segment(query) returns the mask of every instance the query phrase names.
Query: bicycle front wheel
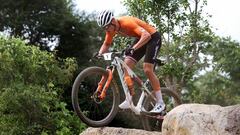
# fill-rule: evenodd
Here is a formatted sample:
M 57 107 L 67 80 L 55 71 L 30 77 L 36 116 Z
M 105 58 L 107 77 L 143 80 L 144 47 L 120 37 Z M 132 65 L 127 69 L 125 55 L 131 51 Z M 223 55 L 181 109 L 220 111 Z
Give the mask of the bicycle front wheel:
M 96 97 L 96 91 L 99 83 L 102 77 L 103 76 L 107 77 L 108 76 L 108 72 L 104 69 L 99 67 L 91 67 L 82 71 L 77 77 L 74 82 L 72 90 L 72 104 L 75 111 L 81 120 L 88 125 L 94 127 L 106 126 L 107 125 L 111 122 L 117 113 L 118 111 L 118 106 L 120 101 L 120 97 L 116 82 L 113 79 L 106 93 L 106 98 L 105 96 L 104 100 L 99 100 L 97 95 Z
M 166 105 L 165 110 L 166 113 L 170 111 L 175 107 L 181 104 L 182 103 L 180 98 L 176 93 L 169 89 L 164 87 L 162 87 L 161 90 L 163 98 L 165 105 Z M 152 131 L 161 131 L 162 126 L 163 118 L 160 117 L 160 115 L 150 116 L 142 115 L 141 118 L 142 123 L 145 130 Z M 143 105 L 146 110 L 147 111 L 148 111 L 152 110 L 155 104 L 155 102 L 150 95 L 148 95 Z M 154 95 L 153 92 L 152 94 Z

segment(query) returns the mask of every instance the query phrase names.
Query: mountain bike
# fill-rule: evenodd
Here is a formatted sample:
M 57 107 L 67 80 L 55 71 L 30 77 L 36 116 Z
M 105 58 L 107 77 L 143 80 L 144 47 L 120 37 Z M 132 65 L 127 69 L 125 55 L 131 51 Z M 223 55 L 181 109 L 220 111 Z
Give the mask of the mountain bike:
M 109 66 L 105 69 L 101 67 L 89 67 L 83 70 L 76 78 L 73 85 L 71 98 L 73 107 L 76 113 L 83 122 L 90 126 L 95 127 L 100 127 L 108 125 L 112 121 L 116 115 L 119 109 L 120 97 L 120 93 L 119 88 L 116 80 L 118 76 L 126 98 L 129 99 L 130 95 L 130 92 L 126 83 L 124 80 L 124 72 L 128 72 L 128 73 L 135 83 L 137 84 L 138 88 L 137 90 L 142 90 L 141 95 L 136 105 L 132 102 L 129 109 L 135 113 L 135 114 L 140 116 L 141 121 L 145 130 L 157 130 L 157 131 L 161 130 L 161 125 L 164 118 L 164 115 L 176 106 L 181 104 L 181 101 L 178 95 L 173 91 L 165 87 L 161 87 L 161 91 L 163 96 L 163 99 L 166 105 L 166 109 L 159 114 L 152 114 L 148 112 L 154 107 L 156 100 L 151 88 L 149 80 L 143 81 L 127 66 L 123 60 L 124 56 L 124 51 L 120 52 L 114 51 L 112 52 L 104 53 L 100 59 L 106 61 L 110 61 Z M 155 60 L 154 69 L 164 64 L 162 61 L 158 59 Z

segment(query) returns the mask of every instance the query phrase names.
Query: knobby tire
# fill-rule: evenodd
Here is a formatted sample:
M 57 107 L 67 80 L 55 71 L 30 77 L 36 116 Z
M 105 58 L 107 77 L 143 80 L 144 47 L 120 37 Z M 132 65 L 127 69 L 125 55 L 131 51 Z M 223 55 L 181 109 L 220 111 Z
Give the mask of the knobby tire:
M 72 89 L 72 104 L 75 111 L 78 116 L 83 122 L 89 126 L 96 127 L 100 127 L 108 125 L 113 119 L 116 115 L 118 111 L 118 106 L 120 102 L 120 97 L 119 92 L 116 81 L 113 79 L 107 91 L 107 97 L 113 102 L 109 101 L 103 101 L 102 103 L 98 103 L 91 99 L 93 94 L 96 89 L 97 84 L 100 80 L 102 75 L 107 76 L 108 76 L 108 72 L 104 69 L 100 67 L 89 67 L 82 71 L 77 77 L 74 82 Z M 84 109 L 86 108 L 90 108 L 90 111 L 85 111 Z M 107 112 L 107 107 L 109 108 L 109 112 Z M 90 101 L 84 101 L 85 99 Z M 110 97 L 108 97 L 109 93 Z M 106 116 L 104 115 L 106 112 Z

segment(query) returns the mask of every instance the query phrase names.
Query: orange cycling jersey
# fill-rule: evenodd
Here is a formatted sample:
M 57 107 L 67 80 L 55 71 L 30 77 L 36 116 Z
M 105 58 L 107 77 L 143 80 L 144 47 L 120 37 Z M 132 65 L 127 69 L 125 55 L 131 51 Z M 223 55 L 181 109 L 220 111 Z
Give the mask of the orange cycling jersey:
M 107 44 L 111 44 L 114 36 L 117 34 L 120 34 L 126 36 L 135 37 L 140 38 L 144 30 L 145 30 L 151 34 L 151 35 L 156 32 L 156 29 L 150 25 L 143 21 L 135 17 L 127 16 L 122 16 L 117 19 L 119 23 L 120 27 L 118 31 L 110 32 L 107 31 L 106 34 L 104 43 L 105 42 Z

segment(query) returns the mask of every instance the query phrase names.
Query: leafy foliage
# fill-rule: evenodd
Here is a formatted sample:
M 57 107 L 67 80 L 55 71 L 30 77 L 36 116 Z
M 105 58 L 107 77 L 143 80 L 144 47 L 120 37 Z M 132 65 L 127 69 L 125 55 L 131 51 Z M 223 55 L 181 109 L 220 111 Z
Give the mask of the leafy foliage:
M 148 1 L 128 0 L 123 0 L 128 9 L 131 15 L 136 16 L 144 20 L 149 22 L 157 28 L 161 32 L 163 39 L 163 43 L 160 54 L 167 62 L 157 73 L 160 79 L 164 81 L 165 85 L 175 91 L 182 95 L 182 99 L 187 102 L 212 103 L 224 105 L 227 105 L 239 103 L 239 77 L 239 43 L 233 41 L 229 38 L 224 38 L 216 37 L 212 31 L 207 19 L 211 16 L 203 12 L 203 7 L 207 5 L 207 0 L 175 0 L 171 1 L 163 0 L 159 1 L 155 0 Z M 211 66 L 213 71 L 208 72 L 204 75 L 199 76 L 199 71 L 205 70 L 205 68 Z
M 215 37 L 212 43 L 208 48 L 209 48 L 206 53 L 213 57 L 212 60 L 212 71 L 207 72 L 206 74 L 197 78 L 191 83 L 190 84 L 191 88 L 190 89 L 190 93 L 192 101 L 190 102 L 198 102 L 216 104 L 225 105 L 229 105 L 238 104 L 240 101 L 240 94 L 239 90 L 240 86 L 239 79 L 240 79 L 239 72 L 240 60 L 239 62 L 240 54 L 240 44 L 235 41 L 231 40 L 231 38 L 225 38 Z
M 75 57 L 77 60 L 79 65 L 85 66 L 88 65 L 88 60 L 92 57 L 93 53 L 98 51 L 103 40 L 103 30 L 100 29 L 94 19 L 95 18 L 95 14 L 89 15 L 82 13 L 82 16 L 76 17 L 80 19 L 75 20 L 75 22 L 71 24 L 63 30 L 60 36 L 60 40 L 59 45 L 54 49 L 57 51 L 57 55 L 62 58 L 71 57 Z
M 0 131 L 4 134 L 55 134 L 78 134 L 85 126 L 80 121 L 76 121 L 77 117 L 70 111 L 66 108 L 66 104 L 63 100 L 64 89 L 70 82 L 74 72 L 77 67 L 74 59 L 58 59 L 52 54 L 45 51 L 40 51 L 39 48 L 35 47 L 26 46 L 24 42 L 19 39 L 8 39 L 0 37 L 0 75 L 1 73 L 0 82 L 0 116 L 1 114 L 0 123 Z
M 210 53 L 213 57 L 214 68 L 218 71 L 226 73 L 232 80 L 240 86 L 240 64 L 240 44 L 237 42 L 230 39 L 232 38 L 222 38 L 216 37 L 213 43 L 209 48 L 209 55 Z
M 12 0 L 6 1 L 0 0 L 1 3 L 0 8 L 0 31 L 14 37 L 19 37 L 25 40 L 29 44 L 39 46 L 41 50 L 46 50 L 51 51 L 54 47 L 58 57 L 65 58 L 69 57 L 73 57 L 77 58 L 78 63 L 82 65 L 86 63 L 91 56 L 92 49 L 97 45 L 99 40 L 98 33 L 99 35 L 98 28 L 93 20 L 94 15 L 87 15 L 83 12 L 79 12 L 79 15 L 74 8 L 75 7 L 72 0 L 44 0 L 40 1 L 32 0 L 24 0 L 18 1 Z
M 50 1 L 46 0 L 39 1 L 33 0 L 24 0 L 18 1 L 10 0 L 8 1 L 0 1 L 2 3 L 0 6 L 0 22 L 1 20 L 0 30 L 8 32 L 11 35 L 17 37 L 21 37 L 28 40 L 30 44 L 41 45 L 41 47 L 47 47 L 47 42 L 56 40 L 55 39 L 63 29 L 67 22 L 73 20 L 72 11 L 72 6 L 71 1 L 61 0 L 54 0 Z
M 181 94 L 181 90 L 186 86 L 186 82 L 193 77 L 195 73 L 206 65 L 206 61 L 201 61 L 200 54 L 204 52 L 204 50 L 212 39 L 212 33 L 207 20 L 203 16 L 202 7 L 206 5 L 206 1 L 202 1 L 196 0 L 192 2 L 187 0 L 161 1 L 151 0 L 153 1 L 139 1 L 125 0 L 125 5 L 129 8 L 130 14 L 152 23 L 160 32 L 163 38 L 163 43 L 160 54 L 167 62 L 167 63 L 158 74 L 159 77 L 164 79 L 165 85 L 175 91 Z
M 238 104 L 240 102 L 240 98 L 239 87 L 230 79 L 223 75 L 222 75 L 215 71 L 211 71 L 202 76 L 199 77 L 195 80 L 193 82 L 189 81 L 189 85 L 188 86 L 189 92 L 185 94 L 184 100 L 187 102 L 193 102 L 209 104 L 216 104 L 225 106 L 230 105 Z

